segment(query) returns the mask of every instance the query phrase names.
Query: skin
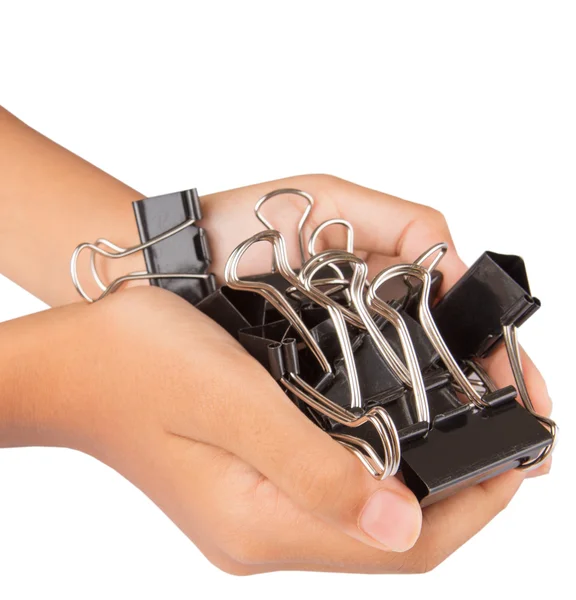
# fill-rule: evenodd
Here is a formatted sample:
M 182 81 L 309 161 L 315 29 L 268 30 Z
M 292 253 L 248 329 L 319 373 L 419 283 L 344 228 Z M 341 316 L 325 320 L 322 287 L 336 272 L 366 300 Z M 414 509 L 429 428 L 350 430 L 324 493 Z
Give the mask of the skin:
M 79 303 L 68 272 L 69 257 L 76 244 L 104 236 L 125 247 L 139 242 L 130 204 L 141 195 L 33 131 L 5 111 L 0 111 L 0 271 L 56 308 L 0 325 L 0 376 L 5 391 L 0 410 L 0 441 L 4 446 L 53 445 L 79 449 L 107 463 L 143 490 L 190 538 L 213 563 L 227 572 L 242 575 L 278 570 L 304 570 L 384 573 L 429 571 L 469 539 L 506 506 L 528 474 L 514 470 L 421 511 L 410 491 L 396 478 L 378 482 L 365 471 L 356 458 L 305 418 L 256 361 L 216 324 L 174 294 L 143 284 L 127 288 L 93 305 Z M 241 241 L 262 228 L 252 213 L 255 202 L 265 192 L 282 187 L 300 188 L 314 195 L 317 203 L 305 231 L 306 239 L 317 224 L 331 217 L 347 218 L 354 227 L 357 253 L 368 262 L 372 274 L 395 262 L 410 262 L 431 244 L 444 240 L 451 246 L 441 265 L 445 292 L 466 269 L 455 251 L 445 219 L 438 211 L 324 175 L 306 175 L 202 197 L 203 221 L 211 243 L 214 271 L 220 278 L 229 252 Z M 272 200 L 263 212 L 285 234 L 294 266 L 299 262 L 295 225 L 303 212 L 302 199 L 288 196 Z M 526 354 L 522 355 L 527 382 L 537 410 L 549 415 L 551 405 L 544 381 Z M 129 271 L 144 269 L 141 255 L 99 265 L 109 280 Z M 500 386 L 513 380 L 502 348 L 484 364 Z M 248 252 L 241 274 L 270 270 L 270 249 Z M 323 232 L 318 249 L 344 246 L 344 230 L 334 227 Z M 548 463 L 532 474 L 543 474 L 550 468 Z M 45 232 L 35 223 L 51 222 Z

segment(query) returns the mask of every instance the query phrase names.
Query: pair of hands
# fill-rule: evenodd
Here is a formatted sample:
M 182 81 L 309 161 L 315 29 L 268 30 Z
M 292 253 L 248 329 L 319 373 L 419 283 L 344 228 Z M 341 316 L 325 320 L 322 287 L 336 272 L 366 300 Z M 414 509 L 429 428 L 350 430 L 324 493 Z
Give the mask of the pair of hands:
M 395 477 L 379 483 L 367 473 L 356 458 L 304 417 L 267 373 L 224 330 L 180 298 L 161 289 L 143 286 L 123 290 L 93 305 L 75 304 L 22 319 L 31 332 L 43 328 L 53 351 L 45 351 L 43 371 L 49 379 L 31 412 L 36 422 L 33 428 L 41 442 L 78 448 L 109 464 L 140 488 L 169 515 L 217 567 L 234 574 L 249 574 L 282 569 L 370 572 L 422 572 L 434 567 L 483 527 L 509 502 L 527 474 L 516 470 L 469 489 L 422 511 L 412 493 Z M 424 249 L 441 240 L 451 245 L 440 267 L 444 275 L 443 293 L 466 271 L 455 251 L 445 220 L 437 211 L 326 176 L 303 176 L 202 197 L 205 226 L 213 255 L 213 271 L 221 277 L 228 254 L 236 245 L 263 227 L 252 214 L 255 201 L 267 191 L 283 187 L 302 188 L 317 199 L 305 231 L 306 236 L 322 221 L 336 216 L 349 220 L 354 228 L 357 254 L 366 260 L 372 274 L 396 262 L 412 262 Z M 268 219 L 285 235 L 294 265 L 299 261 L 296 224 L 303 213 L 302 199 L 284 195 L 264 207 Z M 527 383 L 538 412 L 550 413 L 550 402 L 543 379 L 525 354 L 523 360 Z M 501 348 L 484 365 L 500 387 L 512 382 L 505 353 Z M 265 272 L 271 267 L 271 253 L 252 250 L 245 257 L 241 274 Z M 345 247 L 344 230 L 329 227 L 320 240 L 324 247 Z M 535 473 L 547 472 L 548 464 Z

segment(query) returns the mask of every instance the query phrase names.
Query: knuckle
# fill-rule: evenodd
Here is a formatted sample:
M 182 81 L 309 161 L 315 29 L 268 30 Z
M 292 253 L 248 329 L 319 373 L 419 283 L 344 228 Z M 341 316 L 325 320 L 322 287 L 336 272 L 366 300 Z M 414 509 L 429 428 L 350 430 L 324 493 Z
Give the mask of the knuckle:
M 384 572 L 396 574 L 405 574 L 414 573 L 412 553 L 409 550 L 408 552 L 398 553 L 387 553 L 384 557 L 386 558 L 380 560 L 376 567 Z
M 444 214 L 440 211 L 432 207 L 426 207 L 426 221 L 437 230 L 448 232 L 449 228 L 447 220 Z
M 216 567 L 226 574 L 237 577 L 243 577 L 248 576 L 253 574 L 254 572 L 248 569 L 244 566 L 235 564 L 228 564 L 223 565 L 214 563 Z
M 517 490 L 517 486 L 508 487 L 503 485 L 502 489 L 488 489 L 481 483 L 477 487 L 483 492 L 485 505 L 485 513 L 488 520 L 494 517 L 505 510 L 509 505 L 513 498 Z
M 331 186 L 336 185 L 342 182 L 342 179 L 332 174 L 323 173 L 318 175 L 317 174 L 317 178 L 320 183 L 326 186 Z
M 325 173 L 318 173 L 316 174 L 308 174 L 303 177 L 306 179 L 310 179 L 317 183 L 322 184 L 332 184 L 336 182 L 340 181 L 340 179 L 334 175 Z
M 424 547 L 422 551 L 415 554 L 414 565 L 416 574 L 423 574 L 428 573 L 435 569 L 449 557 L 453 550 L 448 550 L 438 545 L 434 545 L 432 546 Z
M 415 549 L 404 552 L 394 553 L 390 553 L 386 555 L 384 566 L 386 572 L 398 574 L 424 574 L 431 571 L 442 562 L 442 558 L 434 553 L 423 552 Z M 381 568 L 383 565 L 374 565 Z
M 452 236 L 446 218 L 443 213 L 436 209 L 428 206 L 423 206 L 420 217 L 415 224 L 415 233 L 421 236 L 432 239 L 433 238 L 445 242 L 452 243 Z
M 163 298 L 167 297 L 164 290 L 160 288 L 152 286 L 139 286 L 128 288 L 111 294 L 100 301 L 94 303 L 92 307 L 97 311 L 107 315 L 112 319 L 117 318 L 120 320 L 128 319 L 132 316 L 139 315 L 156 308 Z
M 330 488 L 331 480 L 334 475 L 329 474 L 329 469 L 319 468 L 315 461 L 312 460 L 306 461 L 296 466 L 296 477 L 297 491 L 299 502 L 311 511 L 315 511 L 325 503 Z
M 435 208 L 431 207 L 426 207 L 426 210 L 428 218 L 439 223 L 447 223 L 447 221 L 445 215 L 439 210 Z
M 297 184 L 302 187 L 306 191 L 311 191 L 316 194 L 319 191 L 325 191 L 339 186 L 345 181 L 340 178 L 332 174 L 322 173 L 311 173 L 296 177 L 295 179 Z
M 451 554 L 453 550 L 445 546 L 433 537 L 421 537 L 417 542 L 414 547 L 405 552 L 395 554 L 391 563 L 397 573 L 416 574 L 425 574 L 430 572 L 440 565 Z

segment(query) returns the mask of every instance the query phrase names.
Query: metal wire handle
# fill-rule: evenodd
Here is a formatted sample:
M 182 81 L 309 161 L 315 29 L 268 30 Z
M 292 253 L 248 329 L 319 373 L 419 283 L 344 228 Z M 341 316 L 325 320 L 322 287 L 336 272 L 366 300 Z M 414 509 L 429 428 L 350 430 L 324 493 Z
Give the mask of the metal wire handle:
M 353 254 L 354 252 L 354 231 L 351 223 L 343 219 L 337 218 L 333 219 L 330 219 L 318 225 L 311 235 L 308 244 L 308 250 L 310 257 L 316 255 L 316 242 L 320 233 L 329 226 L 337 225 L 344 226 L 347 230 L 346 251 Z M 344 279 L 344 275 L 337 265 L 333 263 L 326 265 L 333 270 L 340 279 Z M 350 294 L 347 288 L 344 288 L 344 297 L 349 305 L 351 302 Z M 340 291 L 339 286 L 323 292 L 330 296 L 337 291 Z
M 232 289 L 253 291 L 262 296 L 288 320 L 317 359 L 325 373 L 332 373 L 331 365 L 308 328 L 280 291 L 270 284 L 259 281 L 249 281 L 240 279 L 237 272 L 240 261 L 248 249 L 258 242 L 265 241 L 272 245 L 274 255 L 279 271 L 289 282 L 301 288 L 298 278 L 289 265 L 285 241 L 282 235 L 277 230 L 265 230 L 254 235 L 236 247 L 229 257 L 225 267 L 224 279 Z
M 298 237 L 299 249 L 301 257 L 301 263 L 304 263 L 306 259 L 305 252 L 305 246 L 303 236 L 303 229 L 306 222 L 314 205 L 314 198 L 308 193 L 298 189 L 290 188 L 282 188 L 270 192 L 261 197 L 257 202 L 254 209 L 255 215 L 262 224 L 270 230 L 275 230 L 274 226 L 262 215 L 261 210 L 263 205 L 272 198 L 281 195 L 287 194 L 300 196 L 305 199 L 308 203 L 302 216 L 298 224 Z M 276 266 L 275 257 L 273 257 L 272 272 L 276 272 Z
M 83 243 L 76 247 L 72 255 L 70 265 L 70 271 L 73 284 L 78 293 L 89 303 L 100 300 L 117 289 L 125 282 L 132 280 L 174 278 L 197 279 L 208 279 L 211 275 L 205 274 L 171 273 L 153 274 L 145 272 L 132 272 L 116 279 L 107 286 L 103 283 L 97 271 L 95 263 L 95 255 L 98 254 L 110 259 L 118 259 L 126 257 L 143 250 L 176 234 L 195 223 L 195 219 L 189 219 L 144 243 L 127 248 L 123 248 L 103 238 L 98 239 L 95 243 Z M 93 298 L 88 295 L 81 284 L 78 272 L 78 259 L 81 253 L 87 249 L 91 251 L 90 264 L 91 272 L 97 285 L 103 292 L 99 297 Z M 111 251 L 100 247 L 100 245 L 106 245 Z
M 550 456 L 556 444 L 558 428 L 555 421 L 536 412 L 527 388 L 525 380 L 522 366 L 520 349 L 517 337 L 517 327 L 512 324 L 503 325 L 503 330 L 505 345 L 515 381 L 522 403 L 528 412 L 548 428 L 552 436 L 552 443 L 545 448 L 537 457 L 522 464 L 518 468 L 524 470 L 530 470 L 536 468 Z
M 400 463 L 400 444 L 396 428 L 388 414 L 383 408 L 377 407 L 360 416 L 339 406 L 318 391 L 295 373 L 290 373 L 280 379 L 281 385 L 315 410 L 336 422 L 352 427 L 356 427 L 369 422 L 376 430 L 382 443 L 384 457 L 383 461 L 369 444 L 353 436 L 338 439 L 339 434 L 332 434 L 334 438 L 357 456 L 372 475 L 381 479 L 394 474 L 398 471 Z M 275 261 L 279 272 L 298 292 L 310 295 L 289 265 L 285 241 L 279 231 L 267 230 L 256 234 L 241 244 L 231 254 L 225 266 L 225 279 L 230 288 L 253 291 L 261 295 L 268 301 L 291 323 L 319 361 L 325 372 L 332 373 L 331 365 L 317 344 L 311 333 L 286 299 L 275 287 L 263 282 L 241 280 L 237 274 L 238 265 L 245 252 L 254 244 L 260 241 L 266 241 L 272 244 Z M 331 313 L 337 324 L 342 312 L 335 311 Z M 342 318 L 338 327 L 346 326 Z
M 305 263 L 299 275 L 300 280 L 311 298 L 320 305 L 325 307 L 330 306 L 338 307 L 343 317 L 355 324 L 359 323 L 362 329 L 367 330 L 376 345 L 378 350 L 387 362 L 395 375 L 406 385 L 412 387 L 412 380 L 407 368 L 398 357 L 373 320 L 364 301 L 364 289 L 366 285 L 368 270 L 366 263 L 356 255 L 340 250 L 327 250 L 312 257 Z M 353 273 L 350 285 L 350 291 L 355 313 L 341 306 L 330 297 L 316 289 L 312 282 L 313 277 L 320 269 L 329 264 L 345 262 L 353 266 Z M 352 314 L 353 320 L 347 316 Z
M 434 245 L 421 254 L 413 263 L 414 264 L 419 266 L 423 266 L 423 263 L 429 258 L 435 254 L 437 255 L 428 267 L 424 267 L 431 273 L 438 265 L 444 257 L 447 252 L 448 248 L 448 243 L 442 242 Z
M 280 382 L 286 389 L 315 410 L 340 424 L 355 428 L 366 423 L 371 423 L 375 428 L 382 443 L 384 458 L 383 462 L 368 443 L 355 437 L 344 434 L 330 434 L 356 455 L 373 476 L 383 479 L 396 473 L 399 469 L 401 453 L 400 443 L 396 427 L 386 410 L 381 407 L 375 407 L 359 417 L 350 411 L 339 406 L 327 398 L 296 374 L 290 373 L 287 377 L 282 377 Z
M 316 255 L 315 247 L 317 239 L 322 231 L 329 226 L 338 225 L 344 226 L 347 230 L 346 252 L 350 253 L 354 253 L 354 231 L 350 222 L 346 220 L 338 218 L 330 219 L 318 225 L 311 235 L 308 244 L 308 251 L 310 256 Z
M 431 286 L 431 276 L 428 270 L 421 266 L 413 264 L 401 265 L 388 267 L 375 276 L 367 292 L 367 302 L 370 307 L 378 299 L 377 294 L 378 288 L 385 282 L 397 276 L 408 275 L 418 278 L 422 283 L 422 289 L 419 302 L 419 315 L 420 321 L 430 341 L 442 359 L 446 367 L 471 402 L 479 408 L 484 408 L 488 406 L 465 375 L 449 350 L 436 325 L 430 312 L 429 301 Z

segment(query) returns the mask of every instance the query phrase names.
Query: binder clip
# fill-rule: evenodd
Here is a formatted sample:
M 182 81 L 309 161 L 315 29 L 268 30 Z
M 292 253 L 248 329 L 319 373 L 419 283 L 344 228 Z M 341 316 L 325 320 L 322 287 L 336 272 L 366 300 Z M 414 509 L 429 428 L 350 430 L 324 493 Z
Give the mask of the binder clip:
M 531 296 L 525 265 L 521 257 L 503 255 L 492 252 L 485 252 L 468 270 L 466 274 L 452 287 L 434 309 L 434 317 L 440 331 L 452 353 L 460 359 L 475 357 L 484 357 L 490 354 L 503 339 L 503 328 L 505 324 L 518 327 L 530 317 L 540 306 L 540 300 Z
M 80 295 L 88 302 L 99 300 L 118 289 L 122 284 L 130 280 L 147 279 L 154 285 L 173 291 L 194 305 L 216 289 L 215 277 L 207 272 L 210 262 L 210 254 L 204 230 L 194 224 L 202 218 L 199 200 L 195 189 L 136 201 L 133 206 L 141 243 L 129 248 L 123 248 L 104 238 L 100 238 L 93 243 L 82 243 L 73 252 L 70 268 L 73 284 Z M 147 268 L 146 272 L 132 272 L 118 278 L 108 284 L 103 283 L 96 266 L 96 255 L 111 259 L 119 259 L 139 252 L 143 252 Z M 91 298 L 81 284 L 78 272 L 78 258 L 84 250 L 90 250 L 90 268 L 93 279 L 102 292 L 98 298 Z
M 433 307 L 442 277 L 436 269 L 447 249 L 447 244 L 438 244 L 424 252 L 414 263 L 390 266 L 368 282 L 366 263 L 354 254 L 352 226 L 342 219 L 332 219 L 319 225 L 304 244 L 304 225 L 314 204 L 312 196 L 296 190 L 276 190 L 258 200 L 255 213 L 267 229 L 242 242 L 231 254 L 225 268 L 225 285 L 201 301 L 197 307 L 223 325 L 265 368 L 303 412 L 342 445 L 355 454 L 367 470 L 379 480 L 398 473 L 424 506 L 512 468 L 534 468 L 550 455 L 556 438 L 556 423 L 536 413 L 524 383 L 515 330 L 538 308 L 539 302 L 531 297 L 523 262 L 518 258 L 486 252 L 444 298 Z M 302 265 L 297 270 L 290 266 L 284 237 L 258 211 L 270 198 L 288 193 L 297 194 L 308 202 L 297 228 Z M 498 390 L 475 358 L 484 356 L 504 341 L 517 384 Z M 262 241 L 272 245 L 272 272 L 239 279 L 237 266 L 249 248 Z M 348 228 L 347 249 L 316 252 L 316 242 L 323 229 L 336 224 Z

